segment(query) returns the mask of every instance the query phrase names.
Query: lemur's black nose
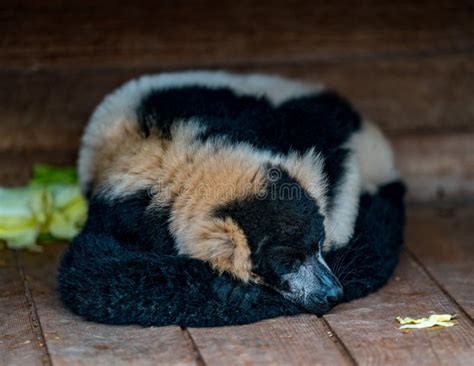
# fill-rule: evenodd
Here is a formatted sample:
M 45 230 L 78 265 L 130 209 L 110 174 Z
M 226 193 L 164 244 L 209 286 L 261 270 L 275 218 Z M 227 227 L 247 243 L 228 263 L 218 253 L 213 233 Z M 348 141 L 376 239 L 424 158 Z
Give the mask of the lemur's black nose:
M 329 269 L 325 268 L 321 268 L 317 274 L 319 281 L 319 295 L 321 300 L 332 306 L 336 304 L 341 301 L 343 294 L 343 290 L 342 286 L 339 281 L 335 276 Z
M 342 288 L 338 284 L 334 284 L 334 285 L 325 289 L 324 292 L 317 291 L 309 295 L 306 299 L 304 306 L 306 309 L 314 313 L 319 316 L 323 315 L 331 310 L 332 306 L 333 307 L 342 300 L 343 292 Z
M 325 299 L 326 302 L 332 305 L 334 305 L 340 302 L 342 298 L 343 294 L 343 291 L 341 287 L 336 285 L 332 287 L 327 291 Z

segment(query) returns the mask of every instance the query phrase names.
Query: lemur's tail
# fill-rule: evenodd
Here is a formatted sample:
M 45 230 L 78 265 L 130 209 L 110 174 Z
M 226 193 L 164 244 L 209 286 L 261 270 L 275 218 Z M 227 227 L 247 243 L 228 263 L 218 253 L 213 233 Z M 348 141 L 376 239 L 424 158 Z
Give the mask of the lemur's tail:
M 142 252 L 121 244 L 111 236 L 91 232 L 86 229 L 68 247 L 60 263 L 58 277 L 59 293 L 65 305 L 74 312 L 90 320 L 111 324 L 165 325 L 176 324 L 187 326 L 213 326 L 248 323 L 281 315 L 296 314 L 302 310 L 263 286 L 241 284 L 226 274 L 217 276 L 205 263 L 182 256 L 161 255 L 152 251 Z M 380 287 L 387 281 L 397 264 L 403 237 L 404 211 L 403 199 L 404 189 L 402 183 L 393 183 L 381 188 L 378 194 L 373 196 L 365 195 L 361 197 L 360 210 L 354 237 L 348 246 L 327 255 L 327 262 L 339 276 L 344 287 L 346 300 L 366 295 Z
M 111 324 L 165 325 L 176 324 L 184 326 L 213 326 L 248 323 L 285 314 L 294 314 L 300 311 L 295 306 L 266 288 L 254 285 L 244 285 L 226 275 L 217 276 L 207 265 L 202 262 L 181 256 L 165 256 L 150 252 L 138 252 L 125 247 L 109 236 L 83 232 L 71 243 L 61 261 L 58 276 L 58 286 L 60 295 L 64 304 L 75 313 L 93 321 Z

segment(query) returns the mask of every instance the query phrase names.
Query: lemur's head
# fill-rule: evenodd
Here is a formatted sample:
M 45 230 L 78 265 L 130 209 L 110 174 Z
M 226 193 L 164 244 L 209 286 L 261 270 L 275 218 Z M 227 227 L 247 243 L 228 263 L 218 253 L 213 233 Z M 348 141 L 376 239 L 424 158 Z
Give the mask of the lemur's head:
M 283 169 L 279 167 L 272 167 L 267 174 L 269 181 L 264 191 L 259 194 L 244 200 L 237 200 L 220 207 L 214 212 L 219 218 L 233 220 L 243 232 L 249 247 L 252 271 L 260 281 L 274 289 L 290 300 L 315 313 L 325 313 L 342 298 L 342 286 L 326 264 L 322 256 L 322 246 L 326 238 L 324 226 L 324 218 L 317 203 L 303 187 Z
M 187 246 L 181 252 L 207 261 L 217 270 L 227 272 L 244 281 L 253 281 L 269 286 L 290 300 L 317 314 L 323 314 L 342 299 L 342 286 L 326 264 L 322 256 L 322 247 L 326 237 L 323 210 L 313 192 L 309 192 L 306 188 L 308 181 L 304 182 L 304 174 L 297 168 L 306 162 L 299 161 L 291 170 L 281 165 L 268 165 L 258 173 L 249 172 L 250 178 L 239 176 L 238 183 L 250 181 L 258 188 L 243 197 L 239 197 L 225 201 L 217 200 L 206 216 L 206 220 L 195 225 L 191 224 L 190 215 L 182 218 L 189 224 L 183 228 L 182 243 Z M 191 208 L 190 198 L 186 200 L 186 209 Z M 226 175 L 231 175 L 234 170 L 230 170 Z M 305 177 L 311 180 L 315 177 Z M 192 231 L 193 235 L 187 235 Z

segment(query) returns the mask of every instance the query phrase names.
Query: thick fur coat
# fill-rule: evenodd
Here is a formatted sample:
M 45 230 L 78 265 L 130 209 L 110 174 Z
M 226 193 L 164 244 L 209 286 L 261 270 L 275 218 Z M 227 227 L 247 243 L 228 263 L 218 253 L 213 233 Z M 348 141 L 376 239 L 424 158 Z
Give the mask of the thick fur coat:
M 145 77 L 129 83 L 106 98 L 93 115 L 84 136 L 79 161 L 81 185 L 90 202 L 88 220 L 81 234 L 69 246 L 60 264 L 58 282 L 61 298 L 68 308 L 90 320 L 114 324 L 213 326 L 246 323 L 277 316 L 303 312 L 301 297 L 310 298 L 312 312 L 322 314 L 330 309 L 322 302 L 316 302 L 299 285 L 305 282 L 299 277 L 309 269 L 327 274 L 313 279 L 322 286 L 330 280 L 343 286 L 343 302 L 366 295 L 385 284 L 396 265 L 403 240 L 404 212 L 404 188 L 394 167 L 390 147 L 376 127 L 362 120 L 346 100 L 322 88 L 276 77 L 257 75 L 243 76 L 214 72 L 192 72 Z M 261 196 L 286 187 L 294 188 L 295 197 Z M 281 263 L 282 247 L 285 254 L 291 265 Z M 212 194 L 199 192 L 197 187 L 209 188 Z M 221 192 L 218 187 L 233 187 Z

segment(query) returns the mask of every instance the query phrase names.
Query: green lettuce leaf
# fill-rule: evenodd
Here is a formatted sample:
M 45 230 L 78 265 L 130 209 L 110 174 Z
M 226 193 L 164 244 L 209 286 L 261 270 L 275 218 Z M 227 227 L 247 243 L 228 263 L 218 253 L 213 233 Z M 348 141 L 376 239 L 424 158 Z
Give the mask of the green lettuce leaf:
M 6 242 L 9 248 L 33 248 L 39 238 L 49 238 L 67 240 L 71 239 L 78 233 L 85 222 L 87 215 L 87 204 L 77 184 L 77 175 L 74 168 L 57 168 L 44 165 L 34 166 L 32 179 L 27 187 L 9 188 L 0 188 L 0 241 Z

